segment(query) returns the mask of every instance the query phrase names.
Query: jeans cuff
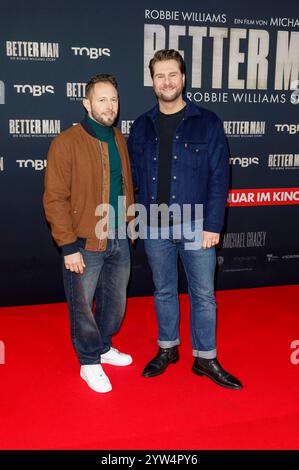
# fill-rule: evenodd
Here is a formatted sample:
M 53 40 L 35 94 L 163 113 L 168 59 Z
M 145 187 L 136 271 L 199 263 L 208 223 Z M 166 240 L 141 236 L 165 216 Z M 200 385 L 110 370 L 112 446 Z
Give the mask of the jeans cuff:
M 99 359 L 93 360 L 95 361 L 91 360 L 85 359 L 87 360 L 81 360 L 79 361 L 81 366 L 88 365 L 96 365 L 101 363 Z
M 102 355 L 108 352 L 111 348 L 111 346 L 109 347 L 107 349 L 107 347 L 102 351 L 101 351 L 100 355 Z
M 170 348 L 176 346 L 180 344 L 180 340 L 178 339 L 170 341 L 164 341 L 158 340 L 158 343 L 159 347 L 164 348 Z
M 217 351 L 216 349 L 208 351 L 204 351 L 194 350 L 193 348 L 192 353 L 194 357 L 200 357 L 206 359 L 215 359 L 217 356 Z

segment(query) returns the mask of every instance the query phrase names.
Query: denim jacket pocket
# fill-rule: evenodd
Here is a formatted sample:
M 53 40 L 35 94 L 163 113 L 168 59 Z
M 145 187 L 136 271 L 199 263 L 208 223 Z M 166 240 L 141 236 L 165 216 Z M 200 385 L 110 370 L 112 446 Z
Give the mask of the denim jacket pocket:
M 192 167 L 193 169 L 197 169 L 203 164 L 204 160 L 206 160 L 208 152 L 208 147 L 207 143 L 200 142 L 200 143 L 189 142 L 185 142 L 184 144 L 183 142 L 184 152 L 183 151 L 184 155 L 185 156 L 187 165 Z
M 152 156 L 156 156 L 157 152 L 157 142 L 155 141 L 151 141 L 147 142 L 136 142 L 135 145 L 135 153 L 136 157 L 135 160 L 139 168 L 143 169 L 148 165 L 150 165 L 152 160 Z

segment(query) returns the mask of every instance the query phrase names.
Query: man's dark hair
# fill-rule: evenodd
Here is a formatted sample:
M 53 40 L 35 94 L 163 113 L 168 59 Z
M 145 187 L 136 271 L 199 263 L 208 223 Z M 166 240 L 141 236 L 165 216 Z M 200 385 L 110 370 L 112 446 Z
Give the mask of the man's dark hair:
M 93 89 L 95 84 L 98 83 L 109 83 L 115 87 L 117 90 L 117 83 L 116 79 L 113 75 L 107 74 L 98 74 L 94 76 L 87 82 L 85 93 L 85 98 L 89 98 Z
M 180 70 L 182 74 L 185 74 L 185 64 L 183 58 L 180 53 L 176 50 L 172 49 L 163 49 L 156 52 L 151 60 L 150 59 L 149 66 L 151 77 L 152 78 L 153 78 L 154 72 L 154 66 L 157 62 L 170 60 L 174 60 L 178 63 Z

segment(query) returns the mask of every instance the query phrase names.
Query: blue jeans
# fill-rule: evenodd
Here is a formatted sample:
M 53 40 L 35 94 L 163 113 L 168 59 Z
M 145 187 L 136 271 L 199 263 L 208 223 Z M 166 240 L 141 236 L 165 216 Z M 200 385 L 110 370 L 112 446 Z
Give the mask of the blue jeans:
M 211 359 L 216 358 L 216 307 L 214 291 L 214 278 L 216 262 L 215 248 L 201 249 L 201 242 L 194 240 L 194 246 L 191 250 L 192 241 L 185 239 L 183 235 L 178 239 L 174 235 L 173 231 L 174 227 L 170 226 L 168 239 L 162 239 L 160 227 L 159 232 L 159 239 L 145 239 L 144 242 L 146 254 L 152 271 L 155 288 L 154 296 L 156 312 L 158 323 L 158 345 L 164 349 L 180 344 L 179 333 L 179 308 L 177 284 L 177 273 L 178 255 L 180 255 L 186 274 L 188 282 L 188 290 L 191 307 L 191 335 L 193 356 Z
M 65 291 L 69 309 L 72 342 L 81 365 L 100 364 L 100 356 L 110 349 L 112 341 L 111 337 L 118 331 L 124 315 L 126 300 L 126 290 L 130 272 L 130 256 L 128 239 L 108 239 L 106 251 L 90 251 L 80 248 L 86 266 L 83 274 L 77 274 L 66 269 L 63 262 L 63 274 Z M 96 291 L 96 310 L 93 316 L 92 308 Z

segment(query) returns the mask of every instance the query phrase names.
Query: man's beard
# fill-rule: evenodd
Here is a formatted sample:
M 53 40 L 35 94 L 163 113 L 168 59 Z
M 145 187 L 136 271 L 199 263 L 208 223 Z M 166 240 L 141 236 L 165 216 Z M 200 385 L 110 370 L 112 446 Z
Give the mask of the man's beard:
M 169 102 L 169 103 L 174 101 L 181 96 L 182 92 L 182 87 L 178 88 L 179 89 L 174 90 L 173 94 L 169 95 L 163 93 L 163 91 L 155 92 L 155 93 L 157 97 L 160 101 Z
M 112 112 L 111 117 L 103 116 L 103 113 L 101 114 L 98 113 L 93 110 L 92 109 L 90 113 L 93 119 L 100 124 L 105 126 L 110 127 L 112 126 L 116 118 L 116 115 L 113 113 Z

